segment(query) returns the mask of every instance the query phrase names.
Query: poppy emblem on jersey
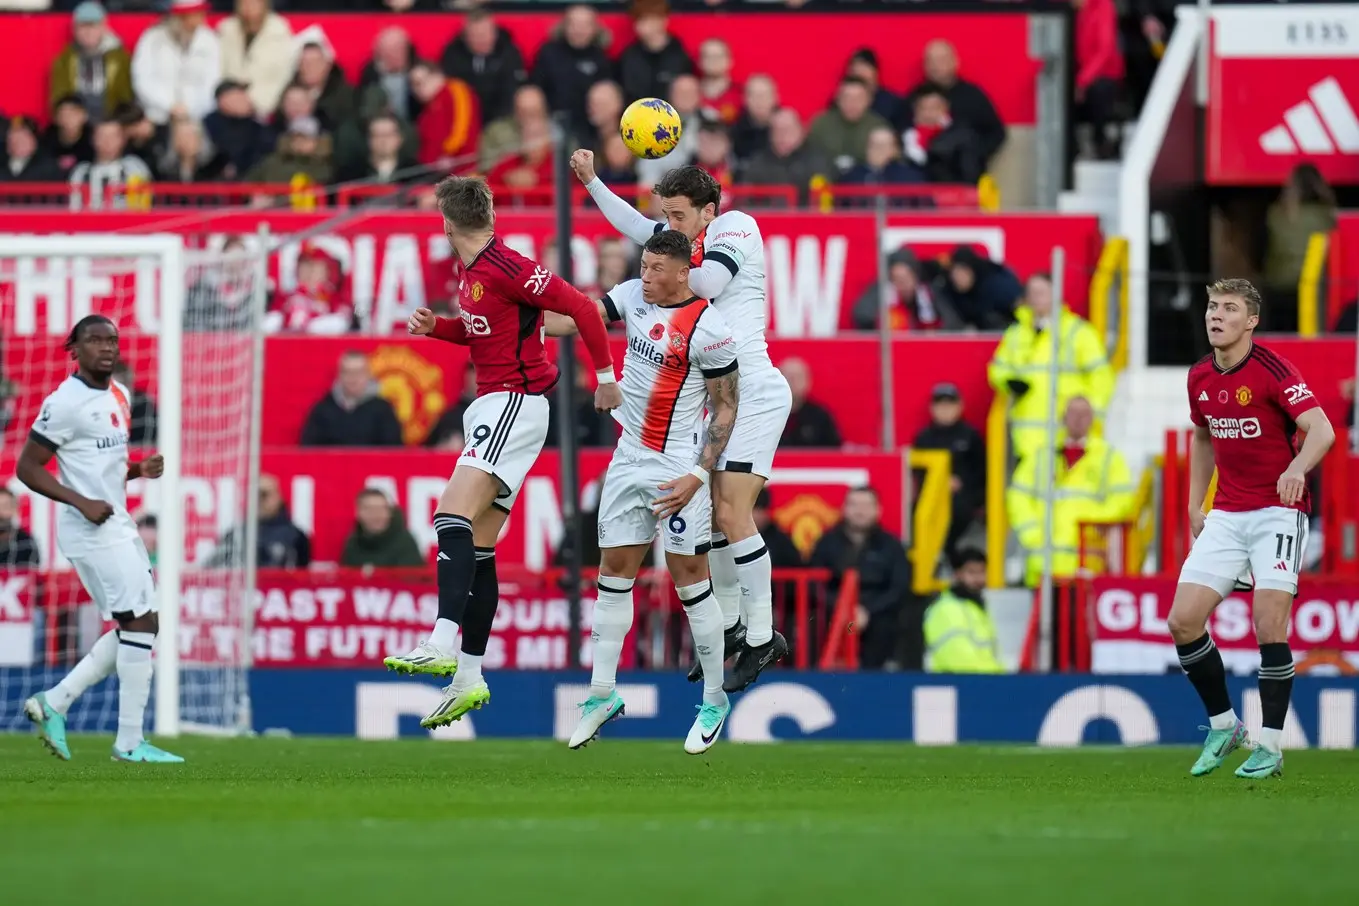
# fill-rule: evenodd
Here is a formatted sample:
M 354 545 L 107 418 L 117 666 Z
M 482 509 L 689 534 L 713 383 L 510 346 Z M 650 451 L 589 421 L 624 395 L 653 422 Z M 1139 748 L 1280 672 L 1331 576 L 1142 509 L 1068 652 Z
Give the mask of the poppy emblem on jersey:
M 655 341 L 660 341 L 663 337 L 665 333 L 665 329 L 663 325 L 658 323 L 653 325 L 649 332 L 649 337 Z
M 470 296 L 474 302 L 479 302 L 482 298 L 484 292 L 484 288 L 480 282 L 475 282 L 471 285 L 470 292 Z
M 1226 389 L 1219 391 L 1218 397 L 1220 403 L 1226 404 L 1229 400 L 1229 394 Z
M 1236 401 L 1242 406 L 1249 405 L 1252 399 L 1252 391 L 1247 387 L 1242 385 L 1236 392 Z
M 116 428 L 120 427 L 119 417 L 116 412 L 110 413 L 112 426 Z
M 685 336 L 681 333 L 676 332 L 671 334 L 670 339 L 670 345 L 674 351 L 681 352 L 685 349 L 687 341 Z

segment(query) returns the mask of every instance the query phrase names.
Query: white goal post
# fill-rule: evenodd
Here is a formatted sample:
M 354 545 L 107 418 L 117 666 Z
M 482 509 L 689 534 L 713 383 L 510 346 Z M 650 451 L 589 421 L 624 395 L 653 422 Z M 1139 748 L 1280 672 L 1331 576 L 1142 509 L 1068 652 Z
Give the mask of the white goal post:
M 189 248 L 180 234 L 0 235 L 0 301 L 14 304 L 13 317 L 22 328 L 6 353 L 11 379 L 20 385 L 29 402 L 55 389 L 53 370 L 65 332 L 87 313 L 107 314 L 119 325 L 123 358 L 139 377 L 133 396 L 154 379 L 154 431 L 133 462 L 155 449 L 165 457 L 164 475 L 143 487 L 138 503 L 153 518 L 160 629 L 156 650 L 154 732 L 168 737 L 187 732 L 232 734 L 249 731 L 248 675 L 253 598 L 263 350 L 261 324 L 267 286 L 267 246 L 262 237 L 243 236 L 244 248 Z M 54 504 L 28 498 L 45 577 L 70 569 L 53 544 Z M 75 653 L 53 664 L 37 655 L 27 679 L 0 689 L 0 705 L 40 690 L 69 668 Z M 71 728 L 105 730 L 112 704 L 105 702 L 101 714 Z M 208 492 L 213 495 L 213 516 L 204 527 L 199 504 Z M 105 682 L 86 695 L 112 697 Z

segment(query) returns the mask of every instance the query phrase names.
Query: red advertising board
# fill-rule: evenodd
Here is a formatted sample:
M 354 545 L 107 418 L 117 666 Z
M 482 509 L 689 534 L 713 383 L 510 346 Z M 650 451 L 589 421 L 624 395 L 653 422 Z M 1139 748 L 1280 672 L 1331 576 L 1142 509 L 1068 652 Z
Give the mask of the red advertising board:
M 1347 307 L 1359 303 L 1359 213 L 1341 212 L 1337 218 L 1337 229 L 1332 233 L 1327 265 L 1327 297 L 1324 301 L 1325 309 L 1321 317 L 1322 328 L 1333 326 Z
M 1207 123 L 1207 181 L 1211 184 L 1240 185 L 1281 185 L 1296 165 L 1310 161 L 1332 184 L 1359 184 L 1359 12 L 1351 5 L 1324 6 L 1260 6 L 1214 8 L 1212 15 L 1212 58 Z
M 957 48 L 963 77 L 982 86 L 1004 121 L 1011 126 L 1033 125 L 1036 114 L 1036 78 L 1041 61 L 1029 52 L 1029 18 L 1024 12 L 992 12 L 984 14 L 767 12 L 741 13 L 674 13 L 669 26 L 695 58 L 701 41 L 718 35 L 733 47 L 733 76 L 740 81 L 755 73 L 770 73 L 778 83 L 782 101 L 808 117 L 823 111 L 851 53 L 864 46 L 877 50 L 885 86 L 900 93 L 923 80 L 922 51 L 928 41 L 945 38 Z M 70 39 L 71 21 L 68 13 L 27 15 L 7 14 L 0 35 L 0 84 L 5 85 L 5 113 L 47 116 L 49 64 Z M 313 14 L 296 12 L 285 14 L 295 33 L 315 24 L 323 30 L 351 84 L 371 57 L 374 36 L 389 26 L 406 29 L 419 56 L 438 61 L 446 44 L 463 28 L 463 14 Z M 560 22 L 560 12 L 500 12 L 496 19 L 515 39 L 530 65 L 538 49 Z M 157 17 L 144 14 L 115 14 L 109 18 L 113 30 L 130 49 Z M 631 21 L 625 13 L 607 13 L 600 19 L 613 36 L 609 52 L 615 56 L 633 41 Z M 815 34 L 816 52 L 789 52 Z
M 1050 268 L 1052 248 L 1062 246 L 1066 253 L 1065 292 L 1074 309 L 1083 313 L 1102 242 L 1096 217 L 1081 215 L 1031 214 L 891 215 L 880 237 L 873 215 L 766 211 L 758 216 L 765 242 L 770 326 L 777 337 L 828 337 L 851 326 L 850 312 L 860 295 L 877 280 L 876 247 L 891 251 L 907 245 L 922 259 L 946 254 L 966 244 L 1009 266 L 1022 277 Z M 278 236 L 308 231 L 308 238 L 343 263 L 356 309 L 369 317 L 372 331 L 383 335 L 404 324 L 411 310 L 429 299 L 447 299 L 449 250 L 437 215 L 406 212 L 326 214 L 264 214 L 238 209 L 197 213 L 126 213 L 14 212 L 6 215 L 4 231 L 17 234 L 120 233 L 172 232 L 182 234 L 194 245 L 216 249 L 227 235 L 255 236 L 262 225 Z M 123 312 L 124 328 L 155 332 L 154 282 L 135 283 L 133 273 L 82 274 L 59 280 L 40 262 L 31 276 L 19 280 L 0 269 L 0 328 L 7 336 L 64 335 L 73 319 L 93 308 Z M 556 231 L 554 213 L 507 211 L 498 216 L 497 231 L 507 244 L 536 259 Z M 618 235 L 601 215 L 591 212 L 575 217 L 572 245 L 575 278 L 584 286 L 597 279 L 597 240 Z M 299 244 L 287 243 L 273 259 L 273 274 L 281 289 L 293 288 Z
M 1091 598 L 1093 633 L 1092 670 L 1105 673 L 1162 673 L 1178 668 L 1178 658 L 1166 624 L 1176 585 L 1175 577 L 1109 578 L 1094 579 Z M 1359 582 L 1320 582 L 1304 577 L 1293 611 L 1289 640 L 1299 672 L 1317 669 L 1359 674 Z M 1249 595 L 1233 594 L 1218 607 L 1208 625 L 1228 670 L 1240 674 L 1254 673 L 1259 667 L 1259 649 L 1253 632 Z
M 292 522 L 311 537 L 314 562 L 335 563 L 355 522 L 355 497 L 365 487 L 380 488 L 402 509 L 407 526 L 421 548 L 432 558 L 437 541 L 431 525 L 436 504 L 456 461 L 449 453 L 421 450 L 321 450 L 294 448 L 265 448 L 261 471 L 277 478 Z M 808 551 L 825 528 L 836 521 L 846 491 L 871 484 L 882 499 L 884 528 L 899 535 L 904 534 L 906 504 L 909 499 L 904 453 L 780 452 L 770 482 L 774 518 Z M 545 451 L 532 469 L 497 546 L 499 562 L 539 572 L 550 567 L 563 532 L 559 461 L 555 451 Z M 207 564 L 218 541 L 239 524 L 243 497 L 239 479 L 231 475 L 200 477 L 190 469 L 180 482 L 187 522 L 189 564 Z M 55 504 L 13 483 L 20 496 L 20 518 L 38 539 L 46 566 L 61 562 L 55 558 Z M 582 450 L 580 466 L 584 509 L 592 510 L 612 450 Z M 129 483 L 129 508 L 160 511 L 159 484 L 140 480 Z

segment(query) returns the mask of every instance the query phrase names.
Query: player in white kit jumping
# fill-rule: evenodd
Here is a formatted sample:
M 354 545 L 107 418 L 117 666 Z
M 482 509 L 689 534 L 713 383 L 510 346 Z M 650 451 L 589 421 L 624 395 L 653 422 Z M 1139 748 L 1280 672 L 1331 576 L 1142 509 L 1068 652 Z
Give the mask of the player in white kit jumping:
M 741 211 L 719 212 L 721 185 L 701 167 L 687 166 L 666 173 L 653 188 L 666 222 L 655 222 L 612 193 L 595 175 L 592 151 L 578 150 L 572 155 L 571 166 L 602 213 L 619 232 L 640 244 L 666 227 L 681 232 L 692 242 L 689 286 L 695 295 L 712 301 L 734 332 L 740 371 L 740 415 L 712 480 L 713 518 L 712 550 L 709 555 L 713 591 L 723 611 L 726 656 L 736 655 L 735 665 L 723 688 L 729 692 L 741 691 L 756 681 L 764 668 L 787 655 L 788 645 L 782 634 L 773 631 L 771 559 L 753 519 L 755 501 L 770 475 L 774 455 L 791 410 L 791 395 L 787 382 L 771 362 L 765 338 L 767 305 L 763 239 L 756 220 Z M 702 676 L 697 666 L 688 677 L 694 682 Z
M 689 290 L 691 240 L 678 231 L 664 230 L 647 239 L 642 256 L 640 279 L 619 284 L 599 302 L 601 316 L 610 323 L 624 322 L 628 344 L 621 383 L 622 405 L 617 411 L 624 431 L 605 475 L 599 508 L 598 535 L 601 552 L 597 599 L 592 618 L 593 668 L 590 693 L 569 744 L 575 750 L 594 740 L 603 724 L 624 713 L 624 702 L 616 690 L 616 673 L 622 649 L 633 620 L 633 584 L 659 528 L 666 553 L 667 565 L 689 621 L 704 682 L 702 704 L 684 745 L 687 752 L 698 755 L 714 745 L 731 707 L 722 685 L 723 615 L 712 594 L 707 559 L 711 536 L 710 474 L 723 455 L 737 419 L 739 378 L 736 345 L 730 329 L 715 307 Z M 545 325 L 550 335 L 567 336 L 577 332 L 571 319 L 549 314 Z M 703 415 L 705 406 L 712 412 L 705 430 Z
M 70 706 L 85 690 L 116 672 L 119 680 L 118 728 L 112 760 L 145 763 L 180 763 L 184 759 L 155 747 L 144 738 L 144 718 L 152 684 L 152 648 L 158 631 L 157 600 L 151 563 L 126 504 L 126 481 L 136 478 L 158 478 L 163 472 L 163 458 L 157 454 L 130 465 L 128 447 L 131 425 L 130 391 L 111 378 L 119 357 L 119 335 L 113 321 L 101 315 L 90 315 L 77 322 L 64 344 L 78 367 L 44 402 L 17 463 L 16 476 L 31 490 L 60 503 L 56 539 L 105 621 L 116 621 L 118 628 L 103 635 L 61 683 L 26 700 L 24 710 L 53 754 L 69 761 L 65 716 Z M 60 473 L 54 477 L 46 468 L 55 455 Z

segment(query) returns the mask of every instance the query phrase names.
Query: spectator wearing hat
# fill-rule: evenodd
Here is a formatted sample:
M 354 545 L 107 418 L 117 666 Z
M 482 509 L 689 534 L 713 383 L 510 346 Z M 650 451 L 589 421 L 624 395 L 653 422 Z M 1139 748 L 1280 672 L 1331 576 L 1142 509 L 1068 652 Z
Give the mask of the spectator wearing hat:
M 853 76 L 845 76 L 840 83 L 833 106 L 813 119 L 808 135 L 808 143 L 830 159 L 841 174 L 847 172 L 865 160 L 869 136 L 875 129 L 890 128 L 889 123 L 871 110 L 872 95 L 870 85 Z
M 292 30 L 285 19 L 272 11 L 270 0 L 236 0 L 233 15 L 219 22 L 218 33 L 221 46 L 222 79 L 246 85 L 253 108 L 261 117 L 271 114 L 278 105 L 282 93 L 292 78 L 295 60 Z
M 340 262 L 313 243 L 304 243 L 297 261 L 295 288 L 277 290 L 263 325 L 266 333 L 300 333 L 332 336 L 346 333 L 356 327 L 355 317 Z
M 59 101 L 69 96 L 79 97 L 92 120 L 98 121 L 107 117 L 120 105 L 134 100 L 131 57 L 116 34 L 107 27 L 107 17 L 104 8 L 93 0 L 86 0 L 75 7 L 73 18 L 73 38 L 53 62 L 50 77 L 50 106 L 54 114 Z
M 792 399 L 791 408 L 780 442 L 780 447 L 823 448 L 838 448 L 842 444 L 841 436 L 832 414 L 824 407 L 809 398 L 812 382 L 810 369 L 804 360 L 797 358 L 788 358 L 779 365 L 779 369 L 788 383 Z
M 304 175 L 314 186 L 326 186 L 333 182 L 332 145 L 330 136 L 323 133 L 315 117 L 300 117 L 289 124 L 275 151 L 256 165 L 246 174 L 245 181 L 253 183 L 288 184 L 298 175 Z
M 975 427 L 963 420 L 964 404 L 960 390 L 954 383 L 937 383 L 932 390 L 929 410 L 930 422 L 917 433 L 912 443 L 912 449 L 947 451 L 950 455 L 951 471 L 950 485 L 952 505 L 949 529 L 945 542 L 945 552 L 952 554 L 956 549 L 959 541 L 978 521 L 985 499 L 986 475 L 985 440 Z
M 93 157 L 92 131 L 88 112 L 78 95 L 68 95 L 57 102 L 52 121 L 48 126 L 43 137 L 44 150 L 56 161 L 58 167 L 63 173 L 67 173 L 80 162 L 90 161 Z
M 5 140 L 5 161 L 0 170 L 0 182 L 58 182 L 64 178 L 64 174 L 54 158 L 39 146 L 37 121 L 30 117 L 14 117 L 9 122 Z
M 206 117 L 203 124 L 208 141 L 216 148 L 223 168 L 221 176 L 226 179 L 236 179 L 247 172 L 272 151 L 277 141 L 277 135 L 272 128 L 259 121 L 245 85 L 237 81 L 225 80 L 215 89 L 217 108 Z
M 634 0 L 630 8 L 636 40 L 623 50 L 618 62 L 620 82 L 627 102 L 650 97 L 664 98 L 669 96 L 671 84 L 677 76 L 694 73 L 694 62 L 677 38 L 669 32 L 669 4 L 664 0 Z
M 132 61 L 132 81 L 137 99 L 151 121 L 158 126 L 167 125 L 172 115 L 185 116 L 200 120 L 215 108 L 214 92 L 222 73 L 220 44 L 217 34 L 204 23 L 209 4 L 203 0 L 171 0 L 167 16 L 158 24 L 148 29 L 137 42 Z
M 890 123 L 895 123 L 900 115 L 902 99 L 881 85 L 879 58 L 872 48 L 861 48 L 851 56 L 846 67 L 845 75 L 861 80 L 868 86 L 872 99 L 869 108 Z
M 888 330 L 900 331 L 963 330 L 966 324 L 948 299 L 935 292 L 925 269 L 910 248 L 902 247 L 888 256 L 887 284 L 869 286 L 856 302 L 851 315 L 854 326 L 861 330 L 878 330 L 884 309 L 888 319 Z
M 949 305 L 960 317 L 966 326 L 981 330 L 1004 330 L 1014 323 L 1016 306 L 1025 294 L 1024 287 L 1011 269 L 1004 264 L 992 261 L 969 246 L 959 246 L 951 253 L 949 266 L 938 291 L 939 303 Z
M 472 86 L 478 97 L 483 118 L 487 123 L 511 116 L 514 111 L 516 93 L 527 80 L 524 58 L 512 35 L 499 27 L 491 13 L 482 9 L 474 9 L 467 14 L 462 31 L 452 39 L 442 52 L 441 67 L 444 74 L 450 78 L 460 79 Z

